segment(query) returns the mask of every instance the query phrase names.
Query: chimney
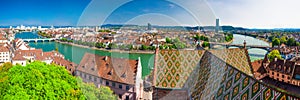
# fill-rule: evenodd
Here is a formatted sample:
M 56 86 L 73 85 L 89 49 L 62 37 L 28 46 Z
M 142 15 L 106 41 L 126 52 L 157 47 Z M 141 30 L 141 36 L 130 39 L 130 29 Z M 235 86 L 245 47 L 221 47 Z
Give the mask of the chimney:
M 107 61 L 107 56 L 105 56 L 105 61 Z
M 296 55 L 295 55 L 297 58 L 298 54 L 298 45 L 296 48 Z
M 243 45 L 244 43 L 244 49 L 246 49 L 246 41 L 245 39 Z

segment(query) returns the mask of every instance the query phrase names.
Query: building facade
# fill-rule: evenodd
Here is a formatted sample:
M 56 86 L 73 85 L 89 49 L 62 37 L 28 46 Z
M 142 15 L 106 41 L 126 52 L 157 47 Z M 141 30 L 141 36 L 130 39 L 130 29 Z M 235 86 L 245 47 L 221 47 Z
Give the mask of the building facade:
M 106 86 L 110 87 L 113 91 L 119 98 L 119 99 L 126 100 L 136 100 L 140 98 L 141 93 L 142 89 L 141 89 L 143 82 L 142 84 L 141 73 L 141 66 L 140 59 L 136 60 L 132 60 L 119 58 L 113 58 L 106 56 L 99 56 L 94 54 L 86 53 L 77 68 L 75 74 L 83 79 L 84 82 L 93 83 L 98 87 L 102 86 Z

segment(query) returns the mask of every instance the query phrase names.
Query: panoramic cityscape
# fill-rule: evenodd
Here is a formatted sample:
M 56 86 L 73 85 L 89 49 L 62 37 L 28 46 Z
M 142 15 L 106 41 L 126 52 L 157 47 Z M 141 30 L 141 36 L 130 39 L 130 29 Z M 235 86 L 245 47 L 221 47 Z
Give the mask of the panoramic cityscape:
M 176 0 L 119 0 L 115 1 L 101 0 L 30 0 L 23 1 L 13 0 L 3 0 L 3 11 L 0 15 L 0 100 L 14 99 L 18 100 L 37 99 L 54 99 L 113 100 L 215 100 L 296 100 L 300 99 L 300 19 L 292 16 L 299 16 L 299 14 L 285 12 L 285 10 L 292 11 L 298 7 L 295 0 L 286 0 L 290 2 L 282 5 L 288 8 L 275 8 L 283 2 L 279 0 L 262 0 L 260 4 L 249 0 L 242 1 L 232 0 L 188 0 L 184 1 Z M 266 14 L 256 9 L 264 9 L 270 15 Z M 251 16 L 259 13 L 262 17 Z M 253 15 L 240 13 L 244 11 Z M 275 14 L 280 17 L 269 17 Z M 297 6 L 292 8 L 288 6 Z

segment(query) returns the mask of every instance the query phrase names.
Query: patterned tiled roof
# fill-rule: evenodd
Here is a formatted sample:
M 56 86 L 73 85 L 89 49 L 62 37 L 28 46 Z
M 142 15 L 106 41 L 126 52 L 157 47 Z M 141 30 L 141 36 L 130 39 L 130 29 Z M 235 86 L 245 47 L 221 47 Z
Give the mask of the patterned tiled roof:
M 210 52 L 214 55 L 216 56 L 230 65 L 231 65 L 241 71 L 247 74 L 252 76 L 252 72 L 250 64 L 250 62 L 247 50 L 245 49 L 239 48 L 236 48 L 232 49 L 216 50 L 212 50 L 208 51 Z
M 257 80 L 251 76 L 251 69 L 249 69 L 250 72 L 241 69 L 244 67 L 249 67 L 251 63 L 243 63 L 242 60 L 249 61 L 249 59 L 247 56 L 248 52 L 244 49 L 231 49 L 227 50 L 202 51 L 201 57 L 189 60 L 188 60 L 192 66 L 192 62 L 199 62 L 191 68 L 195 69 L 191 72 L 180 72 L 184 75 L 187 73 L 189 73 L 188 79 L 183 78 L 178 82 L 175 81 L 175 86 L 173 85 L 172 81 L 168 83 L 164 81 L 165 79 L 161 78 L 163 74 L 155 74 L 157 75 L 154 79 L 156 78 L 155 87 L 162 90 L 167 89 L 171 90 L 175 88 L 175 89 L 179 89 L 188 90 L 188 98 L 199 100 L 197 99 L 209 100 L 213 99 L 220 100 L 234 100 L 236 99 L 249 100 L 256 99 L 254 100 L 286 99 L 296 99 L 298 95 L 291 94 L 286 94 L 290 92 L 283 91 L 268 85 Z M 237 53 L 236 58 L 228 59 L 224 60 L 226 56 L 220 52 L 226 53 L 231 52 L 228 56 L 232 56 L 233 58 L 234 53 Z M 165 60 L 158 57 L 163 57 L 161 53 L 159 53 L 157 59 L 158 64 L 157 64 L 156 68 L 163 67 L 163 65 L 159 65 L 160 60 Z M 181 93 L 173 93 L 174 98 L 179 97 L 184 97 L 187 96 L 183 94 L 179 95 Z M 153 98 L 158 98 L 154 96 L 167 95 L 171 93 L 166 92 L 164 94 L 156 95 L 155 93 Z M 161 70 L 156 70 L 156 73 L 160 73 L 160 71 L 165 71 L 160 69 Z M 179 67 L 182 68 L 189 68 L 189 66 Z M 172 51 L 175 52 L 185 52 L 183 51 Z M 187 51 L 190 52 L 200 52 L 198 51 Z M 189 56 L 190 54 L 188 53 L 184 56 Z M 167 70 L 166 75 L 170 74 Z M 181 60 L 179 61 L 185 62 L 185 60 Z M 183 81 L 186 83 L 179 83 Z M 159 51 L 162 52 L 168 52 L 166 51 Z M 246 54 L 240 54 L 244 52 Z M 239 63 L 233 63 L 235 62 L 241 62 Z M 172 52 L 168 54 L 173 54 Z M 163 81 L 158 81 L 162 79 Z M 165 85 L 160 85 L 165 83 Z
M 199 62 L 199 61 L 202 56 L 204 51 L 188 51 L 168 50 L 161 50 L 158 55 L 157 63 L 157 67 L 156 76 L 157 74 L 156 81 L 156 87 L 169 88 L 181 88 L 184 84 L 188 78 L 190 74 L 194 69 Z

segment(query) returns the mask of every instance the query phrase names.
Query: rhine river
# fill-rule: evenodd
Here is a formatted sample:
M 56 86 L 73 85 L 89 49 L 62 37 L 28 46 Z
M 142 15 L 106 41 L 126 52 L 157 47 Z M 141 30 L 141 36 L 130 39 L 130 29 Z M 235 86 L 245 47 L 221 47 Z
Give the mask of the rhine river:
M 154 60 L 154 55 L 152 54 L 143 54 L 131 53 L 133 54 L 126 53 L 122 53 L 112 52 L 100 50 L 95 50 L 88 48 L 73 46 L 67 44 L 63 44 L 55 42 L 39 42 L 37 43 L 31 42 L 28 44 L 32 47 L 39 49 L 43 49 L 43 51 L 51 51 L 56 49 L 54 48 L 58 48 L 58 51 L 65 56 L 65 60 L 66 59 L 73 62 L 77 64 L 79 64 L 81 60 L 85 53 L 92 53 L 97 54 L 103 56 L 109 56 L 121 58 L 138 59 L 138 57 L 140 57 L 143 68 L 142 73 L 143 76 L 150 74 L 151 69 L 152 71 Z M 231 44 L 243 44 L 244 40 L 246 40 L 248 46 L 249 45 L 269 45 L 268 43 L 252 37 L 242 35 L 234 34 L 234 40 Z M 267 51 L 260 49 L 249 49 L 249 54 L 252 61 L 258 59 L 262 59 Z M 15 38 L 27 39 L 30 38 L 41 38 L 34 32 L 22 32 L 24 33 L 19 33 L 15 35 Z
M 262 40 L 259 40 L 259 39 L 248 36 L 237 34 L 232 35 L 234 36 L 234 39 L 232 43 L 230 44 L 243 44 L 245 39 L 246 41 L 246 45 L 254 45 L 269 46 L 269 43 L 266 42 Z M 248 49 L 248 51 L 251 61 L 253 61 L 259 59 L 263 59 L 265 54 L 267 53 L 267 51 L 262 49 L 254 48 L 250 48 L 252 49 Z

